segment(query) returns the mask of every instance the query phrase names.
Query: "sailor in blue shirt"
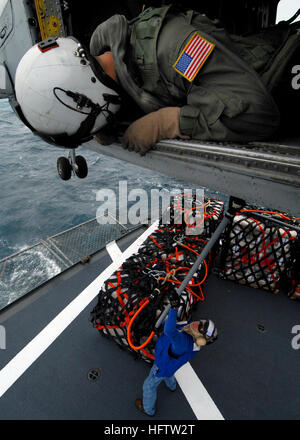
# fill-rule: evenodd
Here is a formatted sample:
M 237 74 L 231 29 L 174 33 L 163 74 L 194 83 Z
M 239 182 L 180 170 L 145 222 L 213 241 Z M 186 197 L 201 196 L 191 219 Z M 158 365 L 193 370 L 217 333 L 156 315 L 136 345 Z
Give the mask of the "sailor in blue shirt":
M 189 323 L 177 323 L 177 315 L 179 304 L 179 299 L 176 294 L 170 300 L 172 308 L 170 309 L 169 314 L 164 326 L 164 333 L 158 338 L 155 349 L 155 361 L 148 376 L 143 385 L 143 399 L 136 399 L 135 404 L 138 409 L 145 414 L 152 416 L 155 414 L 155 406 L 157 395 L 157 388 L 162 381 L 165 381 L 167 387 L 172 391 L 176 391 L 176 380 L 174 375 L 177 370 L 195 356 L 202 346 L 212 343 L 217 339 L 217 330 L 214 324 L 211 320 L 202 320 Z

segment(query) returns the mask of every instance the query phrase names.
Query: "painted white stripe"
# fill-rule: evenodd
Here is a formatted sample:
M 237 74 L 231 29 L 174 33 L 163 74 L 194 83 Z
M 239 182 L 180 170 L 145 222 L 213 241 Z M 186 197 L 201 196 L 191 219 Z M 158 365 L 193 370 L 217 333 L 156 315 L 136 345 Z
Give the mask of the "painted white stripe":
M 150 226 L 137 240 L 128 247 L 119 260 L 115 261 L 110 265 L 62 311 L 32 340 L 5 366 L 0 371 L 0 398 L 16 381 L 39 357 L 56 339 L 89 304 L 97 295 L 101 286 L 122 264 L 125 260 L 135 253 L 148 236 L 158 227 L 158 221 Z
M 106 245 L 106 249 L 110 256 L 113 262 L 120 259 L 122 255 L 122 253 L 119 247 L 115 241 L 112 241 Z
M 194 413 L 198 420 L 224 420 L 223 416 L 218 409 L 202 383 L 189 363 L 187 363 L 180 368 L 175 374 L 175 377 Z

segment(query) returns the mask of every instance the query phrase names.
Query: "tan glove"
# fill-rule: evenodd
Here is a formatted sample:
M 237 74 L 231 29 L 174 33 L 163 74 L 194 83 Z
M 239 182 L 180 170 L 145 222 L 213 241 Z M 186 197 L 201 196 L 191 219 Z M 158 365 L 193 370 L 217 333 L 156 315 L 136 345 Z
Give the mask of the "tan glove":
M 178 137 L 182 139 L 189 139 L 190 137 L 180 133 L 179 123 L 180 107 L 166 107 L 148 114 L 132 123 L 125 132 L 123 140 L 123 147 L 128 149 L 130 151 L 134 151 L 138 152 L 142 155 L 145 155 L 148 150 L 160 140 L 168 138 L 171 139 Z

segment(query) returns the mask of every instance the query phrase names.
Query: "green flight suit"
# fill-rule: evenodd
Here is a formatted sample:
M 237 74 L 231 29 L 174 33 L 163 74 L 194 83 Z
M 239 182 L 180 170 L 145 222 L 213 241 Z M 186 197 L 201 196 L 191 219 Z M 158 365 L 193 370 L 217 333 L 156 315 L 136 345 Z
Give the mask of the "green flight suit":
M 180 106 L 180 132 L 190 136 L 195 139 L 211 141 L 232 141 L 241 142 L 265 139 L 272 135 L 279 127 L 279 112 L 273 99 L 259 75 L 255 70 L 255 62 L 248 62 L 247 56 L 256 52 L 229 36 L 223 28 L 219 28 L 216 24 L 205 16 L 192 11 L 173 13 L 172 6 L 150 10 L 132 24 L 128 22 L 124 16 L 116 15 L 98 26 L 91 37 L 90 48 L 91 54 L 95 56 L 109 49 L 113 53 L 116 73 L 121 85 L 146 114 L 166 106 Z M 196 31 L 204 38 L 216 46 L 192 82 L 189 81 L 176 71 L 173 66 L 184 48 Z M 258 65 L 261 70 L 263 64 L 261 54 L 258 50 L 260 58 Z M 268 55 L 272 56 L 272 48 Z

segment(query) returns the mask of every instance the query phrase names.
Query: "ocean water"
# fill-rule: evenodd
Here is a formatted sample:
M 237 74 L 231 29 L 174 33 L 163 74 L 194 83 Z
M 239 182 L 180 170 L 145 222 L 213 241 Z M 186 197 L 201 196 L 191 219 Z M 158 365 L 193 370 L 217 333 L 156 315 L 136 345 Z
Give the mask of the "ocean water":
M 0 149 L 1 153 L 0 168 L 0 259 L 36 243 L 40 240 L 95 217 L 100 204 L 96 199 L 97 192 L 102 189 L 112 189 L 118 193 L 119 181 L 127 181 L 128 192 L 133 189 L 140 188 L 148 190 L 154 189 L 191 188 L 190 184 L 182 181 L 173 179 L 118 160 L 112 159 L 80 147 L 76 150 L 76 154 L 82 154 L 87 160 L 89 171 L 87 178 L 83 179 L 73 177 L 68 181 L 62 181 L 57 174 L 56 161 L 59 156 L 68 155 L 68 150 L 55 147 L 47 144 L 32 133 L 17 117 L 11 108 L 7 100 L 0 100 Z
M 102 189 L 111 189 L 117 192 L 119 185 L 119 181 L 127 181 L 128 190 L 139 188 L 145 189 L 149 193 L 151 189 L 171 189 L 176 188 L 183 189 L 192 187 L 188 183 L 170 178 L 132 165 L 122 161 L 112 159 L 88 150 L 82 147 L 78 147 L 77 154 L 82 154 L 87 160 L 89 171 L 87 178 L 83 179 L 73 177 L 68 181 L 62 181 L 57 174 L 56 163 L 58 157 L 63 155 L 68 156 L 68 150 L 61 149 L 47 144 L 32 133 L 17 117 L 10 106 L 7 100 L 0 100 L 0 149 L 1 153 L 0 168 L 0 259 L 24 249 L 50 236 L 77 225 L 95 217 L 100 204 L 96 199 L 97 192 Z M 53 261 L 44 255 L 40 255 L 39 251 L 34 251 L 31 258 L 38 259 L 49 277 L 49 271 L 54 275 L 61 269 L 53 266 Z M 28 272 L 21 261 L 17 269 L 12 276 L 19 278 L 22 285 L 22 279 Z M 222 194 L 206 191 L 208 195 L 213 195 L 224 200 Z M 25 264 L 29 267 L 28 256 Z M 0 277 L 0 295 L 1 293 L 1 275 Z

